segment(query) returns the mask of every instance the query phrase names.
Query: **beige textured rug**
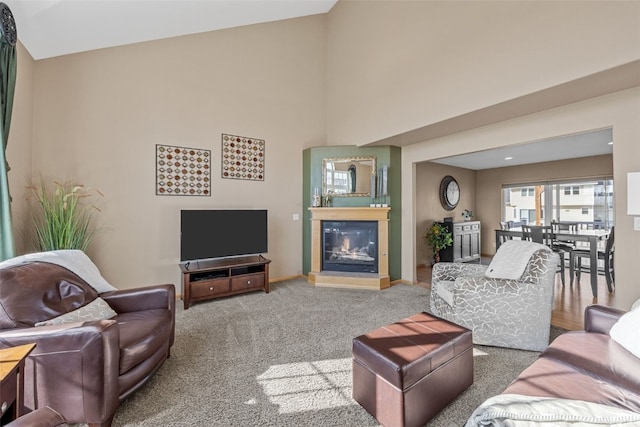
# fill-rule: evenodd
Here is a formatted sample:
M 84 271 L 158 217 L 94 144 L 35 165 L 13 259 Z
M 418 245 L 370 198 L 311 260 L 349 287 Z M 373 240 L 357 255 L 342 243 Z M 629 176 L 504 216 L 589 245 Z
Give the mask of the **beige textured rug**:
M 272 284 L 270 294 L 259 292 L 193 304 L 189 310 L 177 309 L 176 340 L 171 357 L 147 385 L 122 404 L 115 417 L 113 426 L 377 426 L 377 422 L 351 398 L 351 352 L 352 338 L 421 311 L 429 311 L 429 290 L 417 286 L 399 285 L 380 291 L 315 288 L 302 279 Z M 474 353 L 474 384 L 435 418 L 428 426 L 461 426 L 484 399 L 500 392 L 527 366 L 535 360 L 538 353 L 477 346 Z

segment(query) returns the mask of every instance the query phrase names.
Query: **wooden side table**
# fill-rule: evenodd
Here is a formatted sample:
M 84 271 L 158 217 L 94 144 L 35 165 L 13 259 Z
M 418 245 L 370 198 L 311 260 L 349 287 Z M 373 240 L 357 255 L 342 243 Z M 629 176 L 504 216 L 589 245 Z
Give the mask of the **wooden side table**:
M 0 349 L 0 425 L 16 419 L 24 413 L 24 371 L 25 359 L 35 347 L 35 343 Z

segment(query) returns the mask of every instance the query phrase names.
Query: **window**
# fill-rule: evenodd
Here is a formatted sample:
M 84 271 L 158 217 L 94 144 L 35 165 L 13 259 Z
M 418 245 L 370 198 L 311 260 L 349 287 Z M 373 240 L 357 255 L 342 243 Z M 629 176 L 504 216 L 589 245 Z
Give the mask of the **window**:
M 347 193 L 347 184 L 348 180 L 346 171 L 337 171 L 328 165 L 325 178 L 326 182 L 327 190 L 336 193 Z
M 579 195 L 580 193 L 580 186 L 564 186 L 563 189 L 564 195 Z
M 533 209 L 524 209 L 520 210 L 520 215 L 517 221 L 519 221 L 525 224 L 535 224 L 536 220 L 535 210 Z
M 613 180 L 607 177 L 602 179 L 568 181 L 562 182 L 553 182 L 531 183 L 503 187 L 503 221 L 525 221 L 536 224 L 549 224 L 553 221 L 562 221 L 577 222 L 588 227 L 610 229 L 614 224 L 614 205 Z

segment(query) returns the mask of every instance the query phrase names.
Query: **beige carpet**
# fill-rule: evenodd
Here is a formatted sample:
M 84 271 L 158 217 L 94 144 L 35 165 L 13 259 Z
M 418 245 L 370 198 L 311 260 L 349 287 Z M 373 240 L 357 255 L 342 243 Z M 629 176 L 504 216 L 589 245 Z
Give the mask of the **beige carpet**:
M 351 398 L 351 346 L 353 337 L 421 311 L 428 311 L 429 290 L 416 286 L 398 285 L 383 291 L 349 290 L 313 287 L 302 279 L 273 284 L 269 294 L 259 292 L 193 304 L 189 310 L 177 309 L 176 340 L 171 357 L 148 384 L 120 406 L 113 426 L 377 426 L 376 421 Z M 487 398 L 502 391 L 523 369 L 534 361 L 537 353 L 477 346 L 474 359 L 474 384 L 434 419 L 428 426 L 461 426 L 478 405 Z

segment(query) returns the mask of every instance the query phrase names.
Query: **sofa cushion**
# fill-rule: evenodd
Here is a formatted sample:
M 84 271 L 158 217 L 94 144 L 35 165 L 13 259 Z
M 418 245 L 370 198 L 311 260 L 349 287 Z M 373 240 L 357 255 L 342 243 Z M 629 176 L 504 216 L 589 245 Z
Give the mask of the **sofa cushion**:
M 640 413 L 640 394 L 613 382 L 608 382 L 585 370 L 551 357 L 542 356 L 520 374 L 517 379 L 504 390 L 502 394 L 519 394 L 531 396 L 550 397 L 579 400 L 607 405 Z
M 78 276 L 65 268 L 55 264 L 36 262 L 32 262 L 0 269 L 0 281 L 2 288 L 0 295 L 0 328 L 32 327 L 38 322 L 48 320 L 75 310 L 89 303 L 97 298 L 97 292 Z
M 162 346 L 168 342 L 172 331 L 171 324 L 171 312 L 167 309 L 153 309 L 142 311 L 130 312 L 119 314 L 113 319 L 118 322 L 120 333 L 120 375 L 124 374 L 148 358 Z
M 564 363 L 574 366 L 579 370 L 587 372 L 591 375 L 603 381 L 619 384 L 621 386 L 640 393 L 640 360 L 616 343 L 608 336 L 604 334 L 576 331 L 562 334 L 542 353 L 542 357 L 554 358 Z
M 102 298 L 98 297 L 88 304 L 70 312 L 45 321 L 38 322 L 33 326 L 42 326 L 78 322 L 83 322 L 97 320 L 103 320 L 110 319 L 117 315 L 117 314 Z

